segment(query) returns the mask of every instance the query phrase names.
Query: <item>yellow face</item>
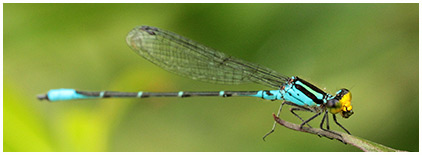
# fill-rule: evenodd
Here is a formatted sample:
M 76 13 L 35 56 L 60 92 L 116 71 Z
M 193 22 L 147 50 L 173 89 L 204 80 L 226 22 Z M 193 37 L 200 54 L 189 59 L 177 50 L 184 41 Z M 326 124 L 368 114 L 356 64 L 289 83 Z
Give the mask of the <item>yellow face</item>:
M 352 111 L 351 100 L 352 97 L 350 92 L 346 89 L 343 89 L 339 91 L 336 96 L 331 102 L 335 102 L 337 103 L 333 103 L 330 105 L 328 105 L 329 111 L 331 113 L 336 114 L 340 112 L 340 114 L 343 118 L 347 118 L 351 116 L 354 112 Z M 338 102 L 336 102 L 337 100 Z
M 341 106 L 341 113 L 340 113 L 342 117 L 347 118 L 351 116 L 354 112 L 352 111 L 351 100 L 352 96 L 351 98 L 351 94 L 349 91 L 347 94 L 343 95 L 343 96 L 339 101 L 339 102 Z

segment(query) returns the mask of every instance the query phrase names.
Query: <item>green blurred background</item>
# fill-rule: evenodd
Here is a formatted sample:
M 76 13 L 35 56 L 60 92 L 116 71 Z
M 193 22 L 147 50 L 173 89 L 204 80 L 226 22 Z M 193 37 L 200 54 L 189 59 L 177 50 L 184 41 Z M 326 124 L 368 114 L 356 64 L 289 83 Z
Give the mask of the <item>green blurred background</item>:
M 339 121 L 354 135 L 397 149 L 418 152 L 419 141 L 418 72 L 418 4 L 4 4 L 3 31 L 4 58 L 3 151 L 361 151 L 350 145 L 345 145 L 337 141 L 287 129 L 280 126 L 265 142 L 260 138 L 270 130 L 273 122 L 272 113 L 276 112 L 281 101 L 270 102 L 257 98 L 183 98 L 113 99 L 57 102 L 37 101 L 36 95 L 58 88 L 74 88 L 82 90 L 149 91 L 181 91 L 257 90 L 270 88 L 256 84 L 236 85 L 216 85 L 183 78 L 165 71 L 145 60 L 130 50 L 125 41 L 126 34 L 134 27 L 140 25 L 149 25 L 172 31 L 239 58 L 268 67 L 288 76 L 299 76 L 333 94 L 342 87 L 350 89 L 353 94 L 352 104 L 355 114 L 347 120 L 340 117 Z M 298 119 L 291 115 L 287 108 L 283 109 L 282 118 L 289 121 L 299 123 Z M 321 117 L 311 123 L 317 128 Z M 330 120 L 334 130 L 342 130 Z M 304 117 L 312 116 L 307 113 L 299 113 Z

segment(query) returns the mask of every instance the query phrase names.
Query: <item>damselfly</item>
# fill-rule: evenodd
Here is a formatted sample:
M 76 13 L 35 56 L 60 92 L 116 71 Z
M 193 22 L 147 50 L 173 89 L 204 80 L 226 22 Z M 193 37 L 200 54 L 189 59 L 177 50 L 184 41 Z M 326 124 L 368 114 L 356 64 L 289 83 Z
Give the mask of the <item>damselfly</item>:
M 351 92 L 346 89 L 340 89 L 334 96 L 329 94 L 300 78 L 295 76 L 289 78 L 278 73 L 270 69 L 239 59 L 232 57 L 174 33 L 149 26 L 139 26 L 130 31 L 126 39 L 127 43 L 136 53 L 155 64 L 166 70 L 192 79 L 221 84 L 239 84 L 253 82 L 274 88 L 276 90 L 242 91 L 189 92 L 125 92 L 103 91 L 96 92 L 82 91 L 71 89 L 55 89 L 51 90 L 46 94 L 38 95 L 38 99 L 42 100 L 57 101 L 83 99 L 121 97 L 134 97 L 138 98 L 155 97 L 182 97 L 205 96 L 214 96 L 227 97 L 242 96 L 257 97 L 268 100 L 283 100 L 276 116 L 279 116 L 284 104 L 295 106 L 289 110 L 302 121 L 300 128 L 321 114 L 325 114 L 320 124 L 321 129 L 329 131 L 328 118 L 328 113 L 331 113 L 336 124 L 350 134 L 350 132 L 337 122 L 335 115 L 339 113 L 342 117 L 347 118 L 353 114 L 351 103 Z M 306 111 L 316 113 L 315 115 L 306 120 L 302 119 L 294 111 Z M 273 132 L 275 128 L 274 122 L 272 130 L 263 137 L 264 138 Z M 326 129 L 322 128 L 326 120 Z

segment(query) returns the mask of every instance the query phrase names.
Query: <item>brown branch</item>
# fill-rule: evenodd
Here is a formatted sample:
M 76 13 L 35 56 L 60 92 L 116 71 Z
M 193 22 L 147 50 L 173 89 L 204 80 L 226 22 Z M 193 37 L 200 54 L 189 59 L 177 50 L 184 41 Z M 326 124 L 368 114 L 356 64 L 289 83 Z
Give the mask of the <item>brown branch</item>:
M 374 142 L 357 137 L 350 135 L 346 133 L 331 131 L 327 131 L 317 128 L 311 128 L 303 126 L 304 127 L 300 128 L 300 125 L 292 123 L 282 120 L 274 114 L 273 115 L 273 116 L 276 122 L 281 125 L 290 129 L 302 132 L 304 132 L 321 136 L 323 136 L 330 139 L 336 139 L 346 144 L 349 144 L 354 146 L 364 151 L 369 152 L 401 152 L 401 150 L 396 150 Z

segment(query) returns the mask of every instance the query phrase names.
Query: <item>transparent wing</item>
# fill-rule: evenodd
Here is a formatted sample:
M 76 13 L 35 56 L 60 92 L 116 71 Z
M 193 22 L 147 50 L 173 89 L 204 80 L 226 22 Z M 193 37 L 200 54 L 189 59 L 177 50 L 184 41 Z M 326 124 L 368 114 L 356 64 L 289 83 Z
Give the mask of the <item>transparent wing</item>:
M 224 84 L 237 84 L 253 82 L 276 88 L 280 87 L 288 78 L 270 69 L 253 64 L 240 59 L 228 56 L 216 50 L 207 47 L 189 39 L 171 32 L 148 26 L 139 26 L 130 31 L 126 39 L 129 46 L 138 54 L 164 69 L 176 74 L 194 79 L 213 83 Z

